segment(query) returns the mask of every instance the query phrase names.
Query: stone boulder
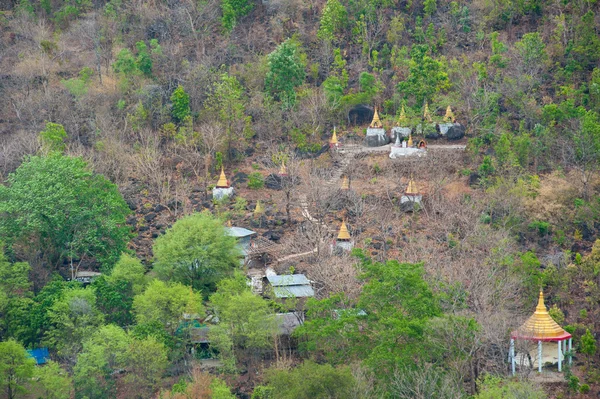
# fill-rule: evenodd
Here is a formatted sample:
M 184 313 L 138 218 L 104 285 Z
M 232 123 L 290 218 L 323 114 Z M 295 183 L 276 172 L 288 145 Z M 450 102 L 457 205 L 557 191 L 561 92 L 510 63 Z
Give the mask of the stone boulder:
M 369 147 L 376 147 L 385 145 L 389 143 L 389 138 L 386 134 L 385 129 L 381 128 L 368 128 L 365 140 L 365 145 Z
M 279 175 L 275 174 L 269 174 L 265 180 L 265 187 L 269 189 L 276 190 L 280 190 L 282 189 L 282 185 L 283 177 Z
M 396 137 L 398 136 L 401 138 L 406 138 L 410 136 L 411 132 L 411 128 L 407 127 L 393 127 L 391 131 L 391 138 L 392 142 L 396 141 Z
M 458 140 L 464 137 L 465 135 L 465 131 L 466 131 L 465 127 L 459 124 L 454 124 L 453 126 L 449 128 L 446 134 L 447 139 L 450 140 Z
M 429 124 L 424 126 L 423 133 L 424 137 L 429 140 L 435 140 L 440 138 L 441 136 L 437 129 L 435 125 L 431 125 Z

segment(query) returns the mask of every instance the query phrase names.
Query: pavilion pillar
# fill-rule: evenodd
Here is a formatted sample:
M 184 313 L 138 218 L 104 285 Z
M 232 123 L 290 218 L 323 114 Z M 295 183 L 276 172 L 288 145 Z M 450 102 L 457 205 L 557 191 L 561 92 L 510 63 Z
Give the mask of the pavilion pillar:
M 562 341 L 558 341 L 558 371 L 561 372 L 562 370 L 562 354 L 561 347 Z
M 514 339 L 511 338 L 510 343 L 510 353 L 509 353 L 511 364 L 511 368 L 512 373 L 513 377 L 515 374 L 515 344 Z
M 573 352 L 572 345 L 572 338 L 569 338 L 569 365 L 573 364 L 572 363 Z
M 540 339 L 538 342 L 538 372 L 541 373 L 542 371 L 542 342 Z

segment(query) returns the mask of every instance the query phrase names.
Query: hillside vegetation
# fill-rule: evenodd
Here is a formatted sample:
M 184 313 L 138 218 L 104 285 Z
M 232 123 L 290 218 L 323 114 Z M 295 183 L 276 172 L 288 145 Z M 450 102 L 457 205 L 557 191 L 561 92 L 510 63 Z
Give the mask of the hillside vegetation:
M 319 398 L 590 398 L 600 394 L 600 359 L 596 350 L 600 321 L 600 5 L 597 0 L 158 0 L 0 0 L 0 387 L 0 398 L 216 398 L 288 399 Z M 510 376 L 509 335 L 533 313 L 542 288 L 551 317 L 573 335 L 575 359 L 560 372 L 549 364 L 546 381 L 529 367 L 520 367 L 516 377 Z M 426 157 L 398 160 L 362 147 L 367 123 L 354 123 L 351 113 L 376 108 L 387 131 L 401 123 L 417 131 L 428 122 L 423 113 L 428 107 L 433 123 L 441 123 L 449 105 L 467 134 L 455 143 L 431 130 L 413 134 L 415 141 L 426 139 L 430 147 Z M 280 275 L 302 273 L 310 280 L 315 298 L 279 300 L 268 290 L 260 296 L 251 290 L 248 275 L 264 274 L 267 266 Z M 256 241 L 269 248 L 257 264 L 239 265 L 242 252 L 226 228 L 228 223 L 257 231 Z M 423 195 L 421 208 L 407 213 L 401 198 L 412 178 Z M 333 250 L 342 220 L 348 225 L 353 252 Z M 223 170 L 236 195 L 219 200 L 211 195 Z M 36 367 L 24 349 L 49 348 L 49 364 Z M 278 325 L 282 313 L 297 315 L 299 327 L 289 335 Z M 90 284 L 71 281 L 78 271 L 101 272 Z M 343 150 L 328 149 L 334 128 Z M 527 342 L 516 343 L 522 354 L 529 350 Z M 339 190 L 345 176 L 351 190 Z

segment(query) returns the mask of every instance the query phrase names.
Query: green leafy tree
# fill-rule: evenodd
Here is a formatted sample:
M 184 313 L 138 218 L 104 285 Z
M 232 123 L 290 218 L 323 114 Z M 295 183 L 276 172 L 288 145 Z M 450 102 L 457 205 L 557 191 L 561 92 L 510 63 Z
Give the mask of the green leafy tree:
M 110 281 L 103 274 L 92 282 L 91 287 L 95 290 L 97 307 L 104 315 L 107 323 L 113 323 L 123 327 L 133 323 L 132 307 L 134 294 L 131 283 L 124 280 Z
M 106 278 L 109 283 L 114 284 L 121 282 L 125 282 L 130 284 L 132 289 L 135 294 L 138 294 L 142 292 L 146 285 L 146 279 L 145 275 L 146 269 L 139 259 L 124 252 L 112 269 L 111 273 Z
M 48 311 L 48 320 L 50 324 L 45 334 L 44 342 L 50 347 L 56 350 L 57 355 L 66 361 L 74 363 L 77 355 L 81 350 L 84 340 L 92 334 L 97 328 L 103 324 L 104 318 L 101 312 L 97 309 L 94 289 L 74 288 L 73 289 L 63 290 L 61 297 L 55 301 Z
M 283 108 L 289 108 L 295 105 L 296 101 L 296 87 L 300 86 L 304 81 L 305 77 L 305 62 L 301 56 L 300 51 L 300 47 L 297 41 L 292 39 L 288 39 L 278 46 L 273 52 L 268 55 L 268 63 L 269 69 L 266 76 L 265 85 L 267 92 L 276 99 L 282 102 Z
M 320 365 L 310 360 L 306 360 L 300 365 L 290 370 L 283 370 L 274 368 L 266 371 L 266 387 L 257 387 L 252 399 L 268 399 L 272 398 L 285 399 L 310 399 L 317 398 L 344 399 L 352 397 L 353 388 L 356 382 L 348 366 L 341 366 L 336 368 L 328 364 Z
M 4 248 L 0 241 L 0 328 L 5 331 L 8 329 L 14 334 L 14 326 L 10 325 L 12 321 L 20 322 L 12 319 L 21 313 L 16 309 L 24 305 L 23 297 L 30 293 L 31 283 L 28 276 L 30 269 L 29 263 L 19 262 L 13 263 L 9 262 L 4 253 Z M 27 304 L 31 300 L 27 298 Z
M 221 21 L 225 31 L 230 32 L 236 25 L 239 19 L 244 16 L 249 14 L 252 10 L 254 6 L 253 2 L 249 0 L 221 0 L 222 17 Z
M 586 329 L 586 333 L 581 337 L 581 347 L 580 351 L 587 356 L 588 367 L 589 366 L 591 357 L 595 354 L 597 349 L 596 345 L 596 341 L 589 329 Z
M 136 61 L 136 66 L 143 74 L 147 76 L 151 76 L 152 72 L 153 62 L 147 47 L 146 43 L 143 41 L 139 41 L 135 44 L 138 51 Z
M 576 63 L 575 69 L 590 70 L 596 66 L 597 62 L 600 58 L 600 38 L 598 37 L 596 19 L 594 12 L 590 10 L 581 17 L 581 22 L 575 26 L 575 31 L 573 45 L 568 52 L 568 56 L 573 58 Z
M 521 40 L 515 43 L 515 47 L 516 47 L 524 65 L 526 66 L 526 70 L 529 71 L 536 69 L 543 65 L 547 60 L 546 47 L 539 33 L 536 32 L 524 34 Z
M 407 78 L 404 82 L 400 82 L 397 87 L 399 92 L 406 98 L 413 98 L 415 106 L 420 107 L 427 101 L 432 101 L 437 93 L 441 90 L 449 89 L 450 85 L 447 73 L 443 63 L 431 57 L 428 53 L 428 47 L 425 45 L 414 45 L 410 53 L 409 68 L 409 73 Z
M 117 187 L 101 175 L 97 175 L 91 172 L 83 159 L 63 156 L 59 154 L 52 154 L 46 157 L 31 156 L 14 173 L 8 176 L 8 186 L 0 186 L 0 232 L 18 255 L 24 257 L 31 253 L 56 268 L 66 261 L 81 262 L 85 260 L 97 260 L 108 269 L 114 263 L 125 249 L 130 237 L 130 229 L 126 223 L 126 217 L 130 212 Z
M 4 393 L 4 397 L 8 399 L 14 399 L 26 392 L 26 386 L 34 372 L 34 360 L 29 357 L 23 346 L 12 339 L 4 342 L 0 342 L 0 390 Z
M 324 81 L 322 86 L 329 102 L 335 109 L 341 105 L 341 100 L 347 87 L 349 77 L 346 68 L 346 60 L 344 60 L 341 54 L 341 50 L 338 48 L 334 50 L 334 60 L 333 67 L 328 77 Z
M 35 368 L 34 377 L 35 382 L 34 385 L 38 390 L 42 392 L 45 399 L 70 399 L 73 392 L 73 384 L 72 379 L 66 371 L 61 368 L 59 364 L 53 361 L 48 361 L 48 363 L 42 367 Z
M 423 4 L 424 8 L 424 13 L 426 17 L 429 17 L 433 15 L 437 9 L 437 0 L 424 0 Z
M 235 364 L 235 357 L 242 358 L 242 354 L 269 348 L 273 346 L 273 338 L 277 330 L 274 314 L 264 299 L 252 293 L 246 283 L 246 279 L 241 273 L 237 273 L 233 278 L 222 280 L 219 284 L 217 292 L 210 296 L 210 300 L 220 321 L 217 325 L 211 327 L 209 335 L 216 339 L 211 338 L 211 342 L 220 354 L 222 361 L 233 369 Z
M 46 128 L 40 132 L 40 139 L 42 146 L 42 150 L 47 153 L 52 152 L 62 152 L 65 150 L 66 146 L 64 142 L 67 137 L 67 133 L 62 125 L 50 122 L 46 122 Z
M 201 295 L 189 288 L 179 283 L 168 283 L 158 280 L 154 280 L 148 284 L 145 291 L 134 298 L 133 308 L 136 320 L 140 324 L 149 325 L 156 323 L 161 326 L 173 337 L 185 313 L 202 315 L 204 312 Z
M 159 277 L 164 280 L 172 280 L 187 284 L 206 293 L 214 291 L 216 283 L 222 278 L 231 275 L 236 266 L 239 266 L 239 251 L 234 237 L 228 235 L 221 221 L 208 212 L 191 214 L 179 220 L 163 235 L 157 238 L 153 246 L 154 260 L 154 270 Z
M 244 89 L 236 77 L 224 73 L 214 85 L 212 94 L 205 103 L 206 109 L 216 115 L 219 123 L 223 126 L 226 134 L 227 155 L 231 154 L 232 144 L 242 141 L 251 134 L 251 117 L 245 115 L 246 99 L 244 93 Z
M 172 104 L 171 113 L 174 120 L 178 123 L 182 123 L 185 119 L 191 115 L 190 103 L 190 99 L 188 94 L 184 90 L 183 86 L 179 85 L 172 94 L 170 98 Z
M 331 42 L 335 39 L 335 35 L 341 31 L 347 25 L 347 10 L 341 3 L 339 0 L 328 0 L 323 10 L 320 22 L 320 26 L 316 36 L 320 39 Z
M 149 336 L 142 339 L 131 339 L 129 346 L 124 355 L 124 368 L 129 372 L 124 378 L 132 390 L 145 397 L 150 397 L 160 379 L 166 370 L 168 365 L 167 347 L 153 336 Z

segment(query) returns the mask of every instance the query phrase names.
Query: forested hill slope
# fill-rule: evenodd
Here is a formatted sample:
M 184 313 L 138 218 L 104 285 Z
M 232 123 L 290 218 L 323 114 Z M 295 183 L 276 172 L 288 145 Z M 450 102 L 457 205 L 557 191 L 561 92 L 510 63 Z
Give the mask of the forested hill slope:
M 599 0 L 136 0 L 0 0 L 0 398 L 230 398 L 279 399 L 326 398 L 536 398 L 595 395 L 600 392 L 596 345 L 600 322 L 600 8 Z M 519 378 L 510 379 L 509 335 L 533 313 L 542 287 L 551 317 L 573 335 L 576 358 L 561 374 L 553 364 L 541 380 L 529 363 L 527 342 L 517 343 Z M 394 126 L 413 127 L 414 143 L 428 140 L 426 156 L 391 160 L 388 147 L 365 151 L 363 146 L 368 121 L 358 123 L 349 116 L 361 111 L 370 118 L 375 107 L 388 134 Z M 268 283 L 267 273 L 303 274 L 301 292 L 314 292 L 315 298 L 282 300 L 267 288 L 259 295 L 250 289 Z M 432 127 L 442 121 L 449 107 L 467 135 L 453 146 Z M 34 368 L 23 349 L 49 348 L 49 365 Z M 233 197 L 215 198 L 212 188 L 235 189 Z M 86 271 L 84 283 L 69 281 L 78 271 Z M 341 150 L 328 146 L 334 130 Z M 255 258 L 240 269 L 241 253 Z M 420 204 L 406 203 L 406 194 L 419 198 Z M 11 358 L 20 368 L 4 367 Z M 232 238 L 231 231 L 250 236 Z M 241 251 L 239 242 L 253 242 Z

